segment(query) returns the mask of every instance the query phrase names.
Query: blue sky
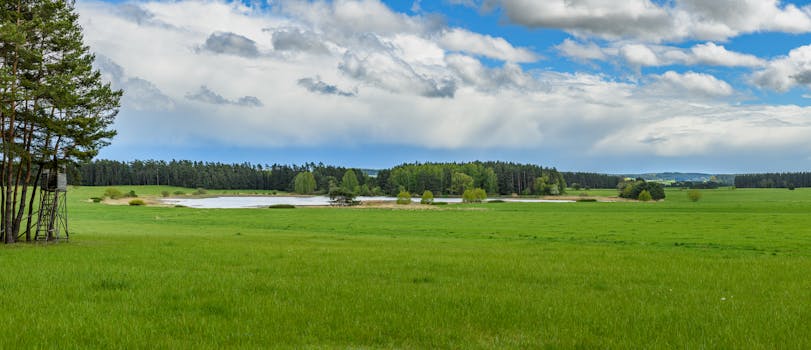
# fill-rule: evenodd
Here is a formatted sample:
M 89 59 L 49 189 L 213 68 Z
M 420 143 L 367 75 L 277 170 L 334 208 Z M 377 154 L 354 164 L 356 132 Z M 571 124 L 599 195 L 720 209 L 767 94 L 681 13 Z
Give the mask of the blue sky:
M 541 164 L 567 170 L 621 173 L 664 171 L 698 171 L 724 173 L 811 170 L 811 8 L 808 1 L 739 0 L 717 1 L 495 0 L 391 1 L 369 0 L 234 2 L 222 0 L 124 1 L 78 0 L 77 6 L 85 32 L 85 41 L 97 55 L 96 66 L 113 86 L 126 91 L 115 127 L 120 134 L 98 157 L 122 160 L 145 159 L 184 159 L 231 162 L 276 163 L 321 162 L 348 166 L 376 168 L 417 161 L 503 160 Z

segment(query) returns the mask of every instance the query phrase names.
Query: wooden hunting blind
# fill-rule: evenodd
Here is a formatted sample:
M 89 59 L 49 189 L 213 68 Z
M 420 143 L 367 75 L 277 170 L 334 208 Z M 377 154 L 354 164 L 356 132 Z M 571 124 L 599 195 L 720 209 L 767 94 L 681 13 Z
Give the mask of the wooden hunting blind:
M 40 204 L 37 217 L 37 222 L 35 240 L 47 240 L 45 241 L 57 240 L 64 237 L 65 239 L 69 239 L 66 195 L 67 189 L 67 177 L 65 173 L 57 170 L 48 169 L 44 169 L 40 180 L 41 186 Z

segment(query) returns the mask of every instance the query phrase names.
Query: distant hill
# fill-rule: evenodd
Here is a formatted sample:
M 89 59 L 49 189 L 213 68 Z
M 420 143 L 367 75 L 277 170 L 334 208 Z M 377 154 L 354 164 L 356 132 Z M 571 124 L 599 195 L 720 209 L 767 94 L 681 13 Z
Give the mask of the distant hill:
M 735 175 L 727 174 L 688 173 L 672 172 L 665 172 L 661 173 L 628 174 L 619 175 L 624 177 L 635 178 L 640 177 L 648 181 L 675 182 L 705 182 L 710 181 L 713 176 L 716 178 L 716 181 L 722 184 L 730 185 L 734 184 Z

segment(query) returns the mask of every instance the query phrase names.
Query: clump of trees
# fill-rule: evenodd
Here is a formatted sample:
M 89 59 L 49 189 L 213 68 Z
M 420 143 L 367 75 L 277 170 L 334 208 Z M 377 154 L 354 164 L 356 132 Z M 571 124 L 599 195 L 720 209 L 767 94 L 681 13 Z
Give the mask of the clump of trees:
M 464 191 L 462 198 L 464 203 L 480 203 L 487 199 L 487 192 L 480 188 L 476 188 L 474 189 L 469 189 Z
M 394 194 L 401 188 L 413 193 L 421 193 L 427 190 L 431 191 L 434 195 L 460 195 L 469 189 L 480 188 L 489 194 L 508 195 L 514 193 L 526 195 L 537 195 L 550 194 L 555 191 L 559 194 L 565 193 L 566 182 L 562 174 L 553 168 L 546 168 L 538 165 L 501 162 L 476 162 L 465 163 L 419 163 L 398 165 L 390 170 L 382 170 L 378 173 L 377 182 L 385 193 Z M 543 178 L 548 187 L 537 188 L 535 185 L 538 178 Z M 553 186 L 558 188 L 553 191 Z
M 109 84 L 103 83 L 100 73 L 92 68 L 94 57 L 87 46 L 83 45 L 83 36 L 72 1 L 54 0 L 34 1 L 7 1 L 0 3 L 0 134 L 2 139 L 0 167 L 0 239 L 6 243 L 12 243 L 25 236 L 25 240 L 31 240 L 34 200 L 45 193 L 36 194 L 36 187 L 45 170 L 58 171 L 75 162 L 91 160 L 116 132 L 111 127 L 118 110 L 121 91 L 112 90 Z
M 648 193 L 643 197 L 649 200 L 660 200 L 665 198 L 665 193 L 664 188 L 661 184 L 654 182 L 649 182 L 640 178 L 633 180 L 625 180 L 619 183 L 617 187 L 619 193 L 619 197 L 624 198 L 641 200 L 640 195 L 645 191 Z M 646 198 L 649 194 L 650 198 Z

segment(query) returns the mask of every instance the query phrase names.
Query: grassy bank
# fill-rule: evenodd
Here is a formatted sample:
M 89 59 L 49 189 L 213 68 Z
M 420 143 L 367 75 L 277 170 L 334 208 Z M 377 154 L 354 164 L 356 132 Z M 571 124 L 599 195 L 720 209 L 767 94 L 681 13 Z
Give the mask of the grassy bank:
M 685 191 L 670 191 L 664 203 L 511 203 L 446 206 L 437 210 L 347 209 L 343 208 L 202 210 L 183 208 L 111 206 L 87 201 L 104 192 L 104 188 L 83 187 L 70 191 L 71 242 L 48 245 L 18 245 L 0 248 L 0 261 L 7 272 L 0 276 L 0 294 L 7 296 L 0 322 L 15 329 L 0 338 L 0 348 L 31 347 L 219 348 L 223 347 L 428 348 L 644 348 L 811 348 L 811 258 L 811 190 L 706 190 L 700 202 L 688 202 Z M 173 188 L 121 186 L 121 190 L 156 196 Z

